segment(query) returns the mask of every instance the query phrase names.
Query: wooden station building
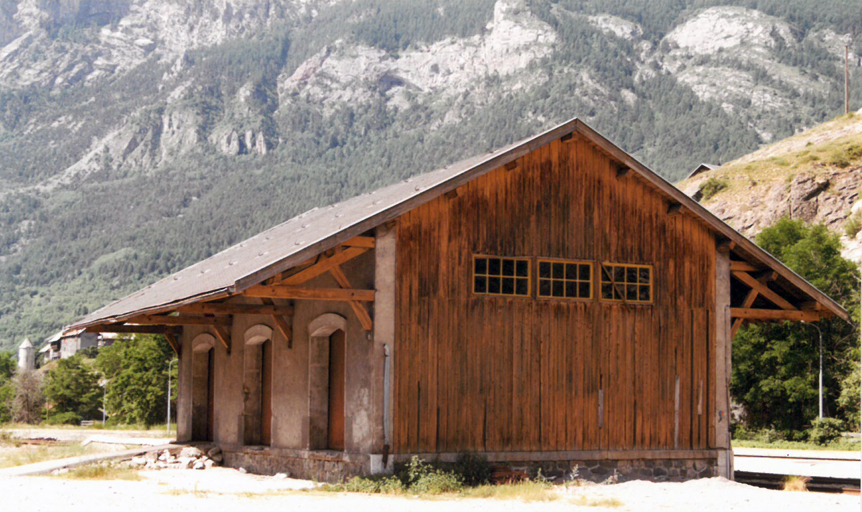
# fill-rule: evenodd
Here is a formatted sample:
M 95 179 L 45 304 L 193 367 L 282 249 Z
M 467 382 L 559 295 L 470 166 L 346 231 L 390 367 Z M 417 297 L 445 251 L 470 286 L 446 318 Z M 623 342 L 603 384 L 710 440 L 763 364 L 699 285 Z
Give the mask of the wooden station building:
M 163 333 L 179 357 L 178 441 L 212 441 L 224 450 L 227 464 L 262 473 L 289 471 L 293 476 L 332 480 L 355 474 L 379 472 L 414 454 L 447 460 L 464 451 L 481 452 L 492 462 L 557 474 L 578 465 L 581 476 L 600 479 L 615 470 L 620 478 L 680 479 L 733 474 L 728 423 L 731 337 L 746 321 L 814 321 L 829 316 L 849 317 L 838 304 L 577 118 L 524 141 L 334 205 L 311 210 L 90 314 L 69 328 L 100 332 Z

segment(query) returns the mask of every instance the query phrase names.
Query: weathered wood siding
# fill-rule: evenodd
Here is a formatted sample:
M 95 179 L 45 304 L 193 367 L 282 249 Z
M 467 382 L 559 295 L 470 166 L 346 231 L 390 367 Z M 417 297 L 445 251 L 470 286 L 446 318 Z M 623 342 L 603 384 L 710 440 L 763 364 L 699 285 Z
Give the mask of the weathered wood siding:
M 587 142 L 577 139 L 566 143 L 556 141 L 518 160 L 516 170 L 498 169 L 460 188 L 457 197 L 441 197 L 404 215 L 398 220 L 396 333 L 393 399 L 392 452 L 525 451 L 660 449 L 708 449 L 713 426 L 714 369 L 709 365 L 714 335 L 710 327 L 714 310 L 715 242 L 707 230 L 692 217 L 668 214 L 668 203 L 629 174 L 619 179 L 611 161 Z M 535 299 L 536 261 L 532 265 L 532 298 L 497 298 L 472 295 L 472 254 L 558 258 L 654 265 L 654 304 L 629 305 L 592 301 Z M 600 291 L 594 281 L 594 297 Z

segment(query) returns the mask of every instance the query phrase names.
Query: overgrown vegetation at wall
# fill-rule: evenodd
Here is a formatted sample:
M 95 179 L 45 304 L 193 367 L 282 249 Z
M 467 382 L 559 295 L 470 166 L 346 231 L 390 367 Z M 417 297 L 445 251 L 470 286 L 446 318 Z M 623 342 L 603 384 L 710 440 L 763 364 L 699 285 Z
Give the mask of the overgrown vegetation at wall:
M 354 477 L 342 483 L 322 486 L 319 490 L 327 492 L 351 492 L 373 494 L 407 494 L 421 496 L 434 496 L 444 494 L 454 494 L 466 498 L 518 499 L 529 502 L 540 501 L 553 501 L 559 498 L 550 482 L 539 475 L 534 479 L 529 478 L 497 485 L 491 483 L 491 466 L 483 456 L 475 453 L 461 453 L 454 464 L 445 464 L 426 461 L 414 455 L 408 462 L 396 464 L 394 474 L 390 475 L 385 474 L 368 477 Z

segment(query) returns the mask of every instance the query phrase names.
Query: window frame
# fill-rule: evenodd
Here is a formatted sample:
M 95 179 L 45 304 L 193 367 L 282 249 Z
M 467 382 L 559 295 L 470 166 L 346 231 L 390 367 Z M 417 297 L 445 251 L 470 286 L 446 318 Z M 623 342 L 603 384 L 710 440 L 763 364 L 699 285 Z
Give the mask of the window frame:
M 589 260 L 541 257 L 537 257 L 536 272 L 536 299 L 541 300 L 587 301 L 592 301 L 596 298 L 595 289 L 595 262 Z M 573 281 L 563 278 L 562 282 L 588 283 L 590 287 L 590 293 L 589 297 L 559 297 L 552 295 L 541 295 L 540 290 L 540 283 L 543 279 L 539 274 L 542 262 L 551 263 L 561 263 L 568 264 L 587 265 L 590 270 L 589 280 L 585 281 L 578 279 Z M 562 281 L 559 279 L 554 279 L 552 275 L 550 279 L 553 287 L 553 281 Z
M 533 298 L 533 258 L 528 256 L 506 256 L 472 253 L 470 274 L 471 278 L 471 290 L 472 296 L 481 297 L 496 297 L 509 298 L 528 299 Z M 514 276 L 510 276 L 516 279 L 527 279 L 527 294 L 516 294 L 492 293 L 487 291 L 481 292 L 476 291 L 476 258 L 485 259 L 501 259 L 501 265 L 504 260 L 509 260 L 514 261 L 517 266 L 517 261 L 525 261 L 527 264 L 527 276 L 517 276 L 517 267 Z M 486 273 L 477 275 L 487 277 L 497 277 L 488 275 L 486 268 Z M 501 270 L 500 278 L 504 277 Z M 515 285 L 517 287 L 517 281 Z
M 646 305 L 652 305 L 654 302 L 655 270 L 653 265 L 645 264 L 636 264 L 620 263 L 608 261 L 604 261 L 600 263 L 600 271 L 598 277 L 599 292 L 598 297 L 599 301 L 604 302 L 610 302 L 623 304 Z M 633 268 L 638 269 L 649 269 L 649 301 L 639 300 L 630 300 L 625 297 L 625 292 L 622 299 L 603 298 L 601 288 L 604 284 L 610 284 L 614 286 L 618 284 L 625 286 L 629 284 L 634 284 L 638 286 L 644 286 L 640 283 L 629 283 L 626 281 L 619 283 L 615 281 L 604 281 L 602 271 L 605 266 L 614 267 L 621 267 L 625 269 Z

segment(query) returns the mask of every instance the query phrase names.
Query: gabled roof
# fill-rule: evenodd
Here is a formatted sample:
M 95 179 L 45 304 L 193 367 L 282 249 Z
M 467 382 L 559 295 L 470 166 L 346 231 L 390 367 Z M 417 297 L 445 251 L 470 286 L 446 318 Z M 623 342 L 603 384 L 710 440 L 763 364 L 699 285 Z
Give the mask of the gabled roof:
M 719 166 L 712 164 L 702 163 L 696 167 L 686 178 L 687 179 L 707 171 L 713 170 L 719 167 Z
M 511 162 L 554 140 L 579 134 L 623 168 L 633 170 L 631 174 L 656 190 L 669 201 L 703 221 L 718 235 L 733 243 L 735 253 L 748 260 L 758 262 L 774 270 L 797 294 L 819 303 L 824 310 L 847 319 L 847 312 L 827 296 L 665 180 L 578 119 L 573 119 L 535 136 L 507 146 L 345 201 L 341 203 L 310 210 L 94 312 L 70 327 L 75 328 L 124 320 L 140 314 L 168 311 L 180 305 L 234 295 L 361 234 L 497 168 Z

